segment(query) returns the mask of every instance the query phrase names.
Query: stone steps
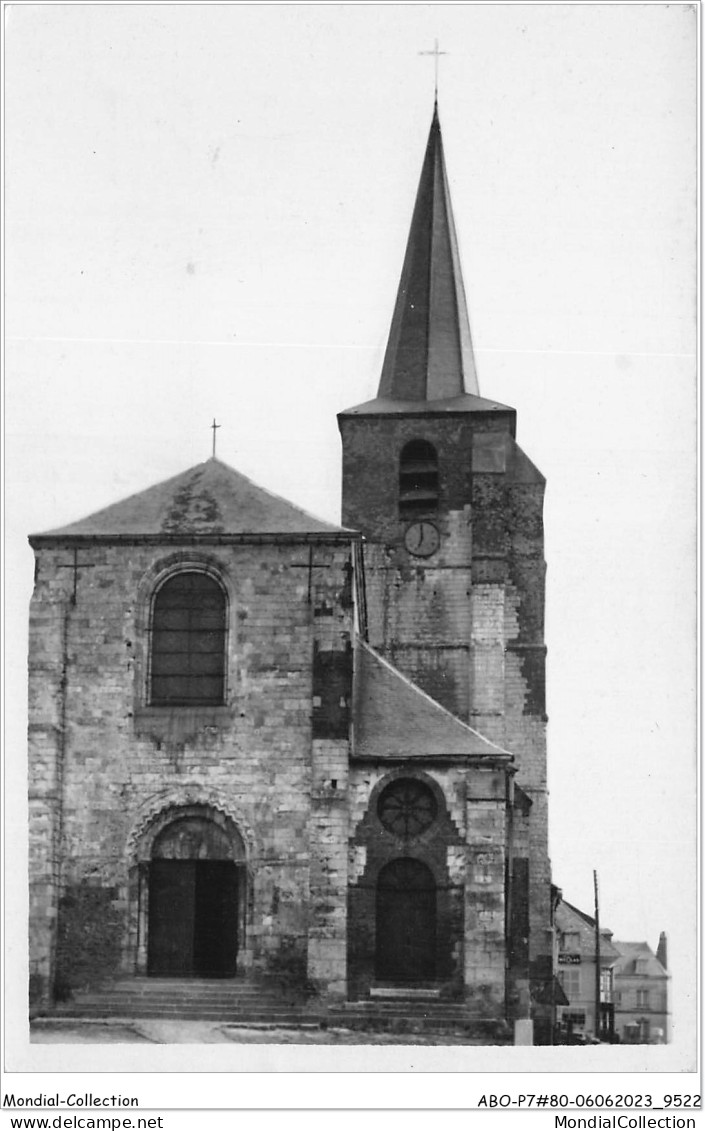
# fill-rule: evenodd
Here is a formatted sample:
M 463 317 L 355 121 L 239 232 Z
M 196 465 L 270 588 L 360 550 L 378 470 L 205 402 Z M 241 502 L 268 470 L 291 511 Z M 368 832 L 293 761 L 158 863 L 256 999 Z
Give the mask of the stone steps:
M 444 1000 L 419 1001 L 400 998 L 393 1000 L 376 999 L 348 1002 L 329 1010 L 329 1023 L 360 1030 L 419 1033 L 457 1034 L 483 1036 L 488 1037 L 488 1043 L 500 1043 L 495 1039 L 506 1036 L 504 1023 L 483 1017 L 471 1004 Z
M 120 991 L 107 991 L 78 995 L 83 1000 L 108 996 L 111 1000 L 134 1001 L 167 1001 L 176 1000 L 186 1002 L 198 1002 L 231 1003 L 235 1005 L 255 1004 L 263 1002 L 289 1002 L 295 1000 L 284 995 L 261 994 L 256 992 L 240 993 L 227 992 L 220 994 L 216 992 L 207 992 L 197 993 L 173 991 L 164 991 L 153 993 L 148 991 L 132 992 Z
M 75 1019 L 114 1019 L 127 1020 L 131 1019 L 205 1021 L 259 1025 L 264 1024 L 274 1027 L 281 1025 L 290 1027 L 312 1022 L 310 1016 L 287 1011 L 279 1013 L 272 1011 L 235 1011 L 228 1009 L 214 1009 L 203 1007 L 190 1009 L 146 1004 L 128 1009 L 116 1006 L 89 1006 L 82 1005 L 54 1010 L 49 1016 L 56 1018 Z
M 192 979 L 135 977 L 131 979 L 122 979 L 96 990 L 77 993 L 70 1001 L 55 1005 L 52 1016 L 69 1018 L 90 1017 L 175 1019 L 234 1022 L 244 1019 L 257 1023 L 297 1022 L 303 1015 L 301 1001 L 287 994 L 274 984 L 263 985 L 251 980 L 239 979 Z
M 434 1034 L 448 1038 L 448 1044 L 454 1035 L 475 1037 L 480 1043 L 491 1045 L 512 1043 L 508 1028 L 501 1022 L 478 1018 L 468 1018 L 462 1021 L 456 1018 L 430 1017 L 423 1018 L 413 1014 L 381 1017 L 368 1014 L 361 1015 L 349 1014 L 341 1019 L 328 1018 L 328 1028 L 338 1027 L 361 1032 L 378 1032 L 420 1034 Z
M 47 1016 L 66 1019 L 176 1020 L 213 1022 L 239 1026 L 288 1027 L 337 1027 L 362 1031 L 475 1035 L 493 1044 L 504 1043 L 508 1038 L 503 1023 L 480 1016 L 470 1004 L 411 993 L 324 1005 L 313 998 L 305 1001 L 273 983 L 242 979 L 216 980 L 134 978 L 121 980 L 96 990 L 77 993 L 72 1000 L 55 1005 Z
M 406 1012 L 412 1010 L 420 1014 L 439 1012 L 447 1013 L 452 1012 L 465 1017 L 471 1010 L 470 1004 L 448 1000 L 442 1000 L 435 1002 L 425 1002 L 419 1003 L 402 999 L 394 1001 L 384 1001 L 364 999 L 345 1003 L 345 1008 L 354 1009 L 363 1009 L 369 1012 L 392 1013 L 399 1010 Z

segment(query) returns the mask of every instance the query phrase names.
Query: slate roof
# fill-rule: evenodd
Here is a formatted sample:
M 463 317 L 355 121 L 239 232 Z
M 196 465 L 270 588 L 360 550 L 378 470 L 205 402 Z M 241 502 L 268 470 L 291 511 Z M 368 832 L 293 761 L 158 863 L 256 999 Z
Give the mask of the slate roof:
M 395 399 L 387 397 L 378 397 L 347 409 L 337 415 L 339 416 L 358 415 L 394 415 L 425 414 L 429 412 L 451 414 L 475 412 L 492 412 L 496 411 L 515 412 L 513 408 L 497 401 L 487 399 L 473 394 L 464 393 L 456 396 L 428 401 L 423 400 Z
M 314 517 L 295 505 L 255 484 L 250 479 L 215 457 L 173 477 L 66 526 L 46 532 L 33 538 L 158 536 L 167 537 L 182 535 L 288 535 L 345 534 L 344 529 Z
M 668 973 L 646 942 L 627 942 L 615 941 L 614 944 L 620 956 L 615 966 L 616 973 L 626 976 L 668 977 Z M 643 964 L 638 973 L 636 966 L 637 960 Z
M 424 412 L 455 412 L 507 410 L 507 406 L 480 397 L 458 247 L 445 162 L 438 110 L 436 104 L 426 148 L 382 371 L 377 399 L 346 410 L 344 414 Z
M 492 757 L 504 762 L 511 762 L 511 754 L 484 737 L 450 713 L 389 663 L 364 641 L 358 639 L 355 653 L 353 757 L 382 759 L 447 757 L 460 755 Z
M 562 898 L 561 904 L 580 918 L 583 922 L 594 930 L 595 924 L 595 919 L 591 916 L 570 903 L 570 902 Z M 601 932 L 605 929 L 601 928 Z
M 601 925 L 600 930 L 600 947 L 602 960 L 608 959 L 617 958 L 619 954 L 612 939 L 612 932 L 607 928 Z M 557 914 L 560 914 L 561 908 L 565 908 L 582 922 L 592 933 L 591 937 L 594 937 L 595 919 L 564 899 L 561 899 Z

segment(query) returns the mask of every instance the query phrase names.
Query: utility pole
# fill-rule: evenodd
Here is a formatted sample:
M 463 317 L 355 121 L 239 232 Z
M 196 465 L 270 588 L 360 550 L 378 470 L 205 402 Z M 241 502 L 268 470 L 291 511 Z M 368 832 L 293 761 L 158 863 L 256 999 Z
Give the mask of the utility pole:
M 599 1039 L 600 1035 L 601 976 L 600 961 L 600 941 L 599 908 L 598 881 L 597 871 L 593 870 L 594 881 L 595 919 L 595 1037 Z

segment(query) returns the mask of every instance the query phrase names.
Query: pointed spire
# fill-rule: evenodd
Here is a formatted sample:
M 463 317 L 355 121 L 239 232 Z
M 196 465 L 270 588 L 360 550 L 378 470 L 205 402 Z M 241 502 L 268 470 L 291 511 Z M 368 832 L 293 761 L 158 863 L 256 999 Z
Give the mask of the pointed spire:
M 406 401 L 429 401 L 479 393 L 457 242 L 444 159 L 438 109 L 436 102 L 416 199 L 396 303 L 377 396 Z

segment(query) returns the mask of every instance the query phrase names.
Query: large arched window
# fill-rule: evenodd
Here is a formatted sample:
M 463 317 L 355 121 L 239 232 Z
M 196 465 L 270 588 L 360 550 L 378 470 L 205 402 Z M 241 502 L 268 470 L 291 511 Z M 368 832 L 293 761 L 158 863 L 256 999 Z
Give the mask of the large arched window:
M 430 442 L 423 440 L 413 440 L 406 444 L 401 452 L 399 468 L 399 508 L 402 517 L 409 517 L 436 509 L 438 502 L 438 462 L 436 450 Z
M 186 705 L 194 706 L 223 704 L 225 691 L 225 652 L 227 601 L 221 585 L 211 576 L 194 570 L 181 572 L 168 579 L 157 592 L 153 605 L 152 618 L 150 679 L 150 703 L 157 706 Z

